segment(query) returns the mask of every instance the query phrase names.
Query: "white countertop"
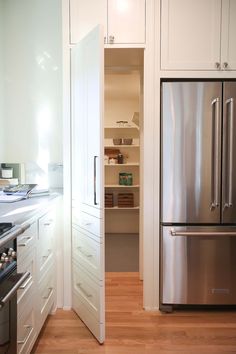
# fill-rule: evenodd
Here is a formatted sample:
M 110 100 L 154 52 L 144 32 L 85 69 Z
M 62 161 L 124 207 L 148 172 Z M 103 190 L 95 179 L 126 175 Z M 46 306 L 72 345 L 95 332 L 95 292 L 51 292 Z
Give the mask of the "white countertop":
M 0 222 L 11 222 L 16 225 L 21 225 L 28 221 L 41 212 L 45 210 L 46 212 L 46 208 L 59 197 L 61 197 L 61 195 L 57 193 L 52 193 L 47 196 L 33 197 L 23 200 L 11 203 L 0 203 Z

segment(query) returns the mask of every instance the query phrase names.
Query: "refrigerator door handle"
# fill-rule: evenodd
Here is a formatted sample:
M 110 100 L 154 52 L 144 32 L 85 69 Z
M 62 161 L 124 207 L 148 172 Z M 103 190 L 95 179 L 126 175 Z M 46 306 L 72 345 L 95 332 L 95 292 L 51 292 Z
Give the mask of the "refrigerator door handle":
M 232 98 L 226 100 L 226 105 L 229 105 L 229 152 L 228 162 L 229 161 L 228 167 L 229 165 L 228 172 L 228 202 L 225 206 L 230 208 L 231 207 L 233 206 L 232 198 L 233 190 L 233 134 L 234 124 L 233 120 L 234 116 L 234 99 Z
M 212 108 L 213 129 L 212 148 L 212 172 L 211 176 L 212 190 L 211 205 L 210 209 L 213 210 L 218 207 L 219 207 L 219 187 L 220 165 L 220 154 L 219 149 L 220 145 L 220 98 L 216 98 L 211 102 Z
M 175 231 L 175 229 L 173 228 L 171 228 L 170 231 L 171 236 L 187 236 L 192 237 L 192 236 L 196 237 L 207 236 L 217 236 L 215 237 L 222 236 L 236 236 L 236 230 L 235 232 L 231 231 L 225 231 L 227 232 L 219 231 L 212 231 L 207 232 L 199 231 L 200 232 L 194 231 Z

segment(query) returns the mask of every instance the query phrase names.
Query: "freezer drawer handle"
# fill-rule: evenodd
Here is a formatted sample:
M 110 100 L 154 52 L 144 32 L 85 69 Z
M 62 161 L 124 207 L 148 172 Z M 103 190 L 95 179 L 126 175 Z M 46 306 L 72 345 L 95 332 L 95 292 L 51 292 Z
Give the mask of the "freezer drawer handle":
M 198 237 L 205 236 L 236 236 L 236 232 L 230 231 L 223 232 L 223 231 L 216 232 L 212 231 L 206 232 L 198 231 L 200 232 L 192 231 L 174 231 L 176 230 L 172 228 L 170 231 L 171 236 L 200 236 Z

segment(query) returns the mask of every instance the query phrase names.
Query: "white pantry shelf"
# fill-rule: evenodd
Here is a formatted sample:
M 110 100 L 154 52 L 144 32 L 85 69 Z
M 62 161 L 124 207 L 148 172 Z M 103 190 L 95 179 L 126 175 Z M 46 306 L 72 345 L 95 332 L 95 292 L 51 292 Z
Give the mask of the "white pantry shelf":
M 105 188 L 139 188 L 139 185 L 121 185 L 116 184 L 112 185 L 105 185 Z
M 126 163 L 120 164 L 116 163 L 118 164 L 105 164 L 104 166 L 108 167 L 112 167 L 127 166 L 138 166 L 141 164 L 137 163 Z
M 109 145 L 105 145 L 104 148 L 138 148 L 141 146 L 138 144 L 124 145 L 122 144 L 118 145 L 110 144 Z
M 115 211 L 120 210 L 139 210 L 139 206 L 131 207 L 121 207 L 116 206 L 112 207 L 105 207 L 105 210 L 117 210 Z

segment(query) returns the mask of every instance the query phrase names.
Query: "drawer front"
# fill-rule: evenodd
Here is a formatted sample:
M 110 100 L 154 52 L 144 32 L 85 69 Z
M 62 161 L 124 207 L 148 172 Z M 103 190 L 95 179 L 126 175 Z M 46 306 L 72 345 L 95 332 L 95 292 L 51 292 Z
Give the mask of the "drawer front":
M 17 332 L 17 353 L 20 354 L 28 354 L 30 353 L 35 340 L 37 332 L 36 331 L 36 313 L 33 307 L 28 306 L 28 310 L 26 307 L 26 310 L 22 316 L 18 319 Z
M 24 233 L 17 237 L 17 255 L 18 263 L 24 262 L 25 257 L 30 253 L 31 248 L 35 246 L 37 238 L 37 223 L 35 222 L 30 226 L 31 227 L 24 232 Z
M 103 220 L 99 218 L 93 216 L 89 214 L 85 213 L 77 208 L 73 208 L 72 211 L 72 223 L 93 234 L 99 237 L 100 237 L 103 232 Z
M 54 248 L 54 237 L 55 221 L 55 217 L 54 212 L 48 212 L 48 213 L 39 219 L 39 224 L 38 245 L 37 249 L 38 259 L 38 280 L 40 280 L 45 272 L 50 267 L 53 262 Z
M 73 263 L 73 291 L 79 299 L 91 314 L 95 317 L 97 321 L 99 321 L 100 311 L 100 304 L 101 292 L 103 288 L 91 278 L 87 272 L 84 269 L 83 271 L 81 266 Z
M 98 241 L 95 240 L 90 237 L 84 231 L 73 228 L 72 231 L 72 258 L 82 265 L 86 270 L 99 279 L 101 279 L 101 268 L 104 268 L 100 266 L 101 262 L 101 252 L 103 252 L 103 249 Z
M 36 269 L 36 260 L 35 253 L 36 255 L 35 249 L 33 249 L 31 254 L 26 258 L 24 263 L 17 264 L 17 269 L 18 273 L 23 273 L 27 271 L 28 271 L 30 272 L 30 276 L 25 282 L 19 289 L 17 292 L 17 310 L 19 315 L 24 311 L 25 307 L 27 307 L 29 302 L 31 301 L 31 297 L 35 287 Z
M 55 280 L 54 267 L 50 267 L 50 268 L 45 276 L 42 281 L 39 287 L 38 297 L 39 305 L 39 314 L 40 318 L 39 321 L 40 327 L 40 329 L 43 324 L 50 311 L 55 300 Z
M 72 295 L 73 308 L 80 318 L 86 325 L 90 330 L 96 338 L 104 337 L 104 333 L 101 333 L 101 329 L 102 327 L 100 324 L 90 311 L 88 307 L 82 303 L 79 296 L 74 292 Z

